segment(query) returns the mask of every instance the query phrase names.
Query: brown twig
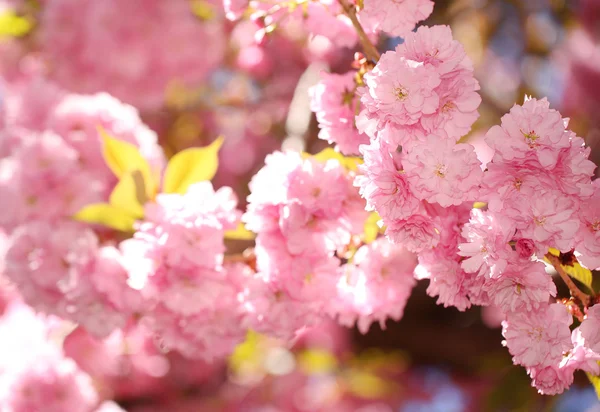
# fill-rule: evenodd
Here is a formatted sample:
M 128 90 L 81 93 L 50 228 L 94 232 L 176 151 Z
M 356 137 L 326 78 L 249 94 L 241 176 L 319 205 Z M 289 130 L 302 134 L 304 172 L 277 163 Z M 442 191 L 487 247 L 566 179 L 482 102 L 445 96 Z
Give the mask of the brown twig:
M 379 61 L 380 54 L 369 38 L 364 29 L 358 20 L 356 13 L 356 7 L 347 0 L 338 0 L 343 9 L 345 13 L 350 19 L 357 33 L 365 55 L 367 58 L 375 62 Z
M 562 266 L 560 260 L 557 256 L 552 255 L 551 253 L 547 253 L 545 256 L 548 260 L 553 266 L 570 290 L 572 296 L 579 300 L 587 308 L 590 302 L 590 297 L 578 288 L 573 281 L 565 271 Z

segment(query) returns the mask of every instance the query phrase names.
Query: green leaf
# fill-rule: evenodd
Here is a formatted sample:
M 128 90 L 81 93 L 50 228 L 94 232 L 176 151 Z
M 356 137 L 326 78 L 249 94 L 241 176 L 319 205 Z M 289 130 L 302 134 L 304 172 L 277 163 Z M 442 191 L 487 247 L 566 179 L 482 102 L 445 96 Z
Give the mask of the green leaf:
M 16 15 L 13 10 L 7 10 L 0 13 L 0 38 L 7 37 L 20 37 L 24 36 L 30 32 L 33 27 L 33 23 L 28 19 L 24 17 Z
M 131 216 L 138 219 L 142 218 L 144 215 L 144 210 L 143 205 L 148 201 L 145 191 L 144 178 L 138 170 L 124 174 L 112 192 L 109 199 L 110 205 L 127 212 Z
M 99 203 L 86 206 L 74 215 L 73 218 L 78 221 L 106 226 L 124 232 L 134 232 L 133 228 L 136 218 L 128 213 L 127 211 L 105 203 Z
M 307 153 L 303 153 L 304 158 L 312 157 L 316 160 L 320 162 L 325 162 L 328 160 L 333 159 L 338 160 L 340 164 L 348 170 L 352 171 L 356 171 L 359 164 L 363 163 L 362 159 L 355 157 L 351 157 L 345 156 L 329 147 L 314 155 L 311 155 Z
M 105 131 L 101 126 L 97 128 L 103 142 L 103 156 L 107 165 L 115 175 L 120 179 L 127 173 L 138 170 L 142 175 L 145 186 L 145 191 L 148 198 L 153 198 L 156 191 L 156 183 L 152 175 L 151 168 L 146 159 L 140 153 L 137 147 L 132 144 L 113 137 Z
M 202 181 L 211 180 L 216 173 L 218 166 L 218 152 L 223 142 L 224 138 L 220 137 L 208 146 L 200 148 L 192 148 L 181 151 L 171 158 L 164 175 L 162 192 L 167 193 L 178 193 L 182 194 L 186 193 L 190 185 Z
M 254 240 L 256 236 L 254 233 L 246 229 L 243 223 L 239 223 L 238 227 L 236 229 L 227 231 L 225 233 L 225 239 L 236 240 Z

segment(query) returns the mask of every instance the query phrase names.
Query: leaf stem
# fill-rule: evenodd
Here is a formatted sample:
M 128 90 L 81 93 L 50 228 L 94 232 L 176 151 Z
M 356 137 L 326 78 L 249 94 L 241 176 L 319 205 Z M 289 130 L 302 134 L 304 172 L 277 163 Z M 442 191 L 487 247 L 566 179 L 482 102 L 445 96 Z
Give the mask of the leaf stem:
M 590 302 L 590 297 L 579 289 L 563 268 L 560 261 L 558 257 L 551 254 L 552 253 L 547 253 L 545 256 L 548 260 L 553 266 L 570 290 L 572 296 L 580 300 L 582 304 L 587 308 Z
M 356 12 L 356 7 L 347 0 L 338 0 L 343 9 L 345 13 L 350 19 L 354 27 L 357 32 L 358 36 L 366 57 L 372 61 L 376 62 L 380 59 L 380 54 L 369 38 L 361 24 L 358 20 Z

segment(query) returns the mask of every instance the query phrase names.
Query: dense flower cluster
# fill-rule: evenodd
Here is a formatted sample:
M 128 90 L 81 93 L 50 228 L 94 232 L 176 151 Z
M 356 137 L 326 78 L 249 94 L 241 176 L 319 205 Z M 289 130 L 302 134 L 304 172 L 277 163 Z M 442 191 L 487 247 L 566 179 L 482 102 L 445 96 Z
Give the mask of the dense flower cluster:
M 279 340 L 272 375 L 287 375 L 283 389 L 309 388 L 307 374 L 292 371 L 296 360 L 284 347 L 295 341 L 302 346 L 312 330 L 340 324 L 367 333 L 372 324 L 400 319 L 417 280 L 428 280 L 427 293 L 441 305 L 463 311 L 476 304 L 499 314 L 505 344 L 514 364 L 524 367 L 540 394 L 559 394 L 571 385 L 576 369 L 600 376 L 600 307 L 595 296 L 586 294 L 568 277 L 600 268 L 600 191 L 589 149 L 547 100 L 527 97 L 484 135 L 492 159 L 485 166 L 468 138 L 481 102 L 472 62 L 448 26 L 414 27 L 434 11 L 431 0 L 291 1 L 224 0 L 222 7 L 211 0 L 171 1 L 46 0 L 32 13 L 39 21 L 34 32 L 15 54 L 36 50 L 11 71 L 1 64 L 0 106 L 0 335 L 13 337 L 0 341 L 0 412 L 54 411 L 115 412 L 122 409 L 110 400 L 143 397 L 204 382 L 233 353 L 231 370 L 256 372 L 258 365 L 240 365 L 258 333 Z M 308 106 L 316 115 L 320 139 L 336 146 L 314 155 L 292 150 L 310 124 L 290 115 L 284 127 L 289 135 L 282 149 L 272 136 L 283 125 L 292 90 L 310 62 L 330 65 L 296 106 Z M 402 43 L 380 55 L 374 44 L 380 34 L 403 37 Z M 240 184 L 248 205 L 239 205 L 235 189 L 221 184 L 248 174 L 249 185 Z M 339 395 L 339 409 L 313 399 L 315 410 L 349 410 L 359 403 Z M 356 54 L 350 71 L 345 53 L 360 41 L 365 54 Z M 194 89 L 194 96 L 169 95 L 175 85 Z M 571 291 L 571 299 L 562 297 L 555 282 L 562 278 Z M 213 144 L 185 150 L 197 135 Z M 248 392 L 240 402 L 260 403 L 260 396 Z M 172 145 L 171 137 L 193 136 L 179 145 Z M 261 162 L 260 147 L 276 148 Z M 225 131 L 225 144 L 213 137 L 214 130 Z M 325 377 L 337 360 L 326 358 Z M 28 6 L 10 2 L 25 15 Z M 291 408 L 291 399 L 280 399 L 283 408 Z M 27 351 L 27 357 L 11 359 L 12 354 Z M 217 175 L 218 160 L 228 174 Z

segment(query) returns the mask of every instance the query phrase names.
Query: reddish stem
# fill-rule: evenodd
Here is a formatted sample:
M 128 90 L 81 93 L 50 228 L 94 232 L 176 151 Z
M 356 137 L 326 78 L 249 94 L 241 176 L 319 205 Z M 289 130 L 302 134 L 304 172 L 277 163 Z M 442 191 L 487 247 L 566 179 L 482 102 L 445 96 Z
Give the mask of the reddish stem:
M 580 301 L 584 306 L 584 307 L 588 307 L 590 302 L 590 297 L 579 289 L 563 268 L 561 263 L 558 257 L 551 254 L 552 253 L 547 253 L 545 256 L 548 260 L 553 266 L 570 290 L 572 296 Z

